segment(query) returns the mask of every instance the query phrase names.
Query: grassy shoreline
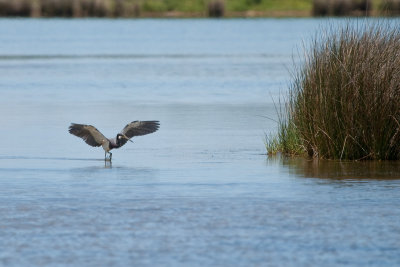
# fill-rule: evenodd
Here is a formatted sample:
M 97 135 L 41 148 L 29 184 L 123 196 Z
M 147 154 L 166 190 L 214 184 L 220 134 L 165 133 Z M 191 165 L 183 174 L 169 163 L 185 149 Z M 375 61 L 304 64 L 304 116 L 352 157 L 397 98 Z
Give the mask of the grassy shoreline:
M 355 25 L 349 24 L 337 27 L 333 26 L 318 33 L 310 47 L 306 52 L 305 61 L 296 71 L 285 106 L 284 110 L 278 110 L 279 118 L 277 135 L 266 137 L 266 146 L 269 154 L 279 153 L 294 155 L 305 155 L 316 158 L 346 160 L 400 160 L 400 57 L 400 30 L 398 23 L 393 24 L 378 22 L 361 25 Z
M 330 1 L 328 0 L 287 0 L 283 1 L 279 0 L 15 0 L 11 1 L 7 0 L 0 0 L 0 17 L 137 17 L 166 18 L 170 17 L 177 18 L 200 17 L 226 17 L 230 18 L 241 17 L 301 17 L 322 16 L 325 14 L 316 14 L 314 6 L 322 1 Z M 338 2 L 343 1 L 368 1 L 370 12 L 369 10 L 368 15 L 373 16 L 385 15 L 379 11 L 383 1 L 394 1 L 392 0 L 329 0 Z M 363 16 L 367 12 L 350 12 L 335 15 L 352 16 Z M 329 9 L 331 4 L 326 4 L 326 8 Z M 347 8 L 351 9 L 348 5 Z

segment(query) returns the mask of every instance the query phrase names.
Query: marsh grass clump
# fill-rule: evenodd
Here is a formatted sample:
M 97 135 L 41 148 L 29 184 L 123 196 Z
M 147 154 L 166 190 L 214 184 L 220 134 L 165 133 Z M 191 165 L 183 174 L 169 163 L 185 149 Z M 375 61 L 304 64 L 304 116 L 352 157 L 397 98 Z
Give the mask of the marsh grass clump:
M 382 15 L 389 16 L 396 16 L 400 15 L 400 0 L 383 0 L 380 5 L 379 8 L 380 11 Z
M 313 0 L 312 14 L 315 16 L 368 16 L 372 8 L 371 0 Z
M 223 17 L 224 15 L 225 9 L 225 5 L 223 0 L 213 0 L 208 3 L 208 16 L 211 17 Z
M 41 3 L 41 12 L 42 16 L 48 17 L 52 16 L 59 17 L 71 17 L 73 13 L 72 4 L 72 2 L 64 0 L 57 0 L 59 1 L 53 0 L 42 0 Z
M 305 61 L 295 73 L 293 82 L 290 88 L 288 99 L 285 109 L 280 115 L 279 128 L 274 148 L 282 152 L 292 154 L 307 154 L 313 157 L 332 159 L 341 159 L 358 160 L 365 159 L 388 160 L 400 160 L 400 27 L 380 24 L 358 26 L 348 25 L 338 29 L 332 28 L 324 31 L 321 37 L 316 37 L 306 55 Z M 294 144 L 295 150 L 286 144 Z M 268 138 L 272 145 L 272 137 Z M 270 148 L 269 153 L 275 151 Z
M 0 0 L 0 16 L 30 16 L 31 14 L 31 3 L 27 0 L 13 0 L 15 1 Z

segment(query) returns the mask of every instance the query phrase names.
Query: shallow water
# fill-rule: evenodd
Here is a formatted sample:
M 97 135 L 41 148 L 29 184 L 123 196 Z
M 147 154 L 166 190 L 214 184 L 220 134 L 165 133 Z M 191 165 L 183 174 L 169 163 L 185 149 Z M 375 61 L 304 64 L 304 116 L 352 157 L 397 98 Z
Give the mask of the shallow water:
M 393 266 L 400 265 L 400 211 L 399 207 L 400 165 L 396 163 L 315 162 L 298 159 L 267 158 L 263 144 L 264 134 L 276 130 L 276 123 L 264 116 L 277 119 L 273 100 L 286 92 L 292 64 L 300 59 L 292 56 L 323 21 L 315 19 L 200 20 L 58 20 L 2 19 L 0 23 L 0 212 L 0 265 L 11 266 L 43 265 L 118 266 L 134 265 L 201 266 L 209 265 L 270 266 Z M 160 120 L 161 128 L 156 133 L 138 138 L 113 153 L 113 165 L 103 162 L 103 149 L 90 147 L 66 131 L 71 122 L 93 124 L 107 136 L 112 137 L 131 120 Z

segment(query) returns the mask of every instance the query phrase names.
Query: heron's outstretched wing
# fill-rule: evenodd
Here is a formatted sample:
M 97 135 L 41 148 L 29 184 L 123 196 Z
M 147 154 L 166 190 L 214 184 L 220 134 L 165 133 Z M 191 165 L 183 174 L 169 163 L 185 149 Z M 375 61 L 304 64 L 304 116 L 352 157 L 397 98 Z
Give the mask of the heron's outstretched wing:
M 125 135 L 126 137 L 131 138 L 135 136 L 139 136 L 149 134 L 154 132 L 158 130 L 159 128 L 159 121 L 133 121 L 125 126 L 121 132 L 121 134 Z
M 89 125 L 79 124 L 72 123 L 69 128 L 69 133 L 70 133 L 83 139 L 88 145 L 97 147 L 102 145 L 107 139 L 102 133 L 93 126 Z

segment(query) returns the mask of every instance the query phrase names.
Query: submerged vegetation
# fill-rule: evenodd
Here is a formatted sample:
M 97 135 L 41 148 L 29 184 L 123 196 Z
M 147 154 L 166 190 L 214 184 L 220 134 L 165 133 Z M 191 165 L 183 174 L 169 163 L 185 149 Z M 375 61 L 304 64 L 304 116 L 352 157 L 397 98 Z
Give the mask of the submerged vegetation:
M 295 74 L 284 110 L 279 112 L 280 117 L 277 136 L 267 136 L 266 146 L 269 153 L 281 152 L 287 154 L 307 155 L 320 158 L 358 160 L 365 159 L 388 160 L 400 160 L 400 27 L 378 24 L 371 25 L 347 25 L 341 28 L 332 28 L 324 31 L 322 36 L 315 38 L 311 46 L 307 51 L 305 61 Z

